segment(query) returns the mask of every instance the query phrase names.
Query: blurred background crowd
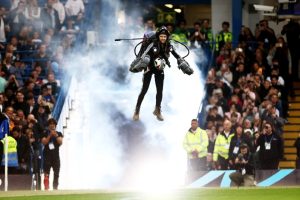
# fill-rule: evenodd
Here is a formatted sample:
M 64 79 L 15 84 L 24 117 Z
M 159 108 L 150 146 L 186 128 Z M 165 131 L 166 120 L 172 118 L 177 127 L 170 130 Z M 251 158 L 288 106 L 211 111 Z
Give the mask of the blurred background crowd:
M 209 142 L 207 149 L 207 169 L 234 169 L 233 161 L 238 155 L 234 148 L 245 142 L 255 156 L 255 169 L 278 169 L 280 161 L 288 160 L 284 153 L 285 144 L 297 147 L 299 157 L 300 145 L 299 140 L 292 140 L 293 144 L 286 143 L 284 126 L 289 123 L 289 105 L 291 100 L 297 97 L 293 83 L 299 81 L 299 53 L 296 49 L 299 45 L 300 25 L 296 20 L 289 20 L 279 33 L 269 27 L 269 20 L 259 20 L 254 30 L 242 25 L 236 44 L 233 43 L 233 35 L 230 30 L 232 23 L 225 21 L 219 21 L 220 30 L 213 32 L 209 19 L 186 21 L 182 15 L 173 22 L 161 23 L 156 19 L 148 16 L 138 17 L 127 22 L 126 26 L 144 31 L 155 31 L 158 26 L 166 25 L 172 38 L 185 44 L 197 54 L 201 51 L 207 58 L 207 62 L 199 63 L 199 67 L 205 80 L 206 95 L 203 101 L 203 105 L 198 117 L 199 126 L 206 131 Z M 88 24 L 86 8 L 90 5 L 88 1 L 78 0 L 14 0 L 0 2 L 0 111 L 9 118 L 9 129 L 12 137 L 16 140 L 19 166 L 14 172 L 21 173 L 32 173 L 32 168 L 39 168 L 31 161 L 40 155 L 42 146 L 40 141 L 43 131 L 47 129 L 47 122 L 53 111 L 62 84 L 65 65 L 65 58 L 76 48 L 80 47 L 87 42 L 86 32 Z M 217 155 L 228 161 L 223 166 L 215 159 Z M 218 146 L 222 146 L 222 142 L 226 142 L 228 146 L 228 152 Z M 219 136 L 225 138 L 217 140 Z M 270 146 L 264 145 L 271 142 Z

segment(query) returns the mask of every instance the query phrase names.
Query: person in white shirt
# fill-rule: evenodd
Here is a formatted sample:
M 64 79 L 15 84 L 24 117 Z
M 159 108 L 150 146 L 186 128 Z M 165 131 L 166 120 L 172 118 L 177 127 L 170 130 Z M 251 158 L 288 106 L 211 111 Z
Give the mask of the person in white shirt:
M 10 10 L 12 10 L 18 7 L 19 1 L 21 0 L 11 0 L 11 6 Z
M 28 0 L 27 2 L 28 4 L 26 5 L 25 12 L 24 14 L 27 19 L 32 20 L 38 19 L 40 18 L 41 10 L 41 9 L 38 5 L 37 0 Z
M 35 30 L 37 30 L 41 31 L 43 22 L 40 20 L 42 8 L 40 7 L 39 6 L 37 0 L 27 0 L 27 3 L 24 14 L 27 20 L 27 24 L 28 23 L 32 24 Z
M 84 13 L 84 5 L 82 0 L 68 0 L 65 5 L 66 12 L 68 16 L 77 16 L 80 12 L 83 13 Z
M 60 23 L 63 24 L 65 20 L 65 14 L 66 16 L 64 5 L 59 1 L 61 0 L 54 0 L 53 8 L 58 12 Z
M 4 16 L 5 12 L 5 8 L 1 6 L 0 7 L 0 43 L 5 43 L 6 41 L 6 33 L 5 33 L 7 28 Z M 4 46 L 1 46 L 1 48 L 4 48 Z
M 4 110 L 4 94 L 2 93 L 0 93 L 0 112 L 2 113 Z
M 223 62 L 221 68 L 216 74 L 217 76 L 221 76 L 222 77 L 227 81 L 230 83 L 231 83 L 233 79 L 233 75 L 227 63 Z

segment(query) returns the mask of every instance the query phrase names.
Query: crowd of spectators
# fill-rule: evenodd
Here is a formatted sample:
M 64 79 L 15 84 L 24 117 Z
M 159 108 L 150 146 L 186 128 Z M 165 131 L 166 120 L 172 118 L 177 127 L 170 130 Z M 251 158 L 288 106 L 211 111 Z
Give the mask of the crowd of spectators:
M 284 159 L 283 152 L 283 125 L 287 122 L 288 112 L 288 95 L 293 96 L 291 69 L 292 65 L 290 53 L 288 46 L 284 39 L 281 35 L 277 37 L 274 31 L 268 25 L 268 21 L 262 19 L 259 23 L 254 36 L 249 28 L 243 26 L 239 37 L 237 48 L 233 49 L 231 41 L 225 42 L 220 45 L 220 51 L 216 53 L 215 65 L 209 70 L 206 81 L 207 101 L 205 108 L 205 128 L 209 130 L 210 139 L 213 143 L 218 134 L 224 133 L 223 121 L 229 121 L 231 125 L 231 132 L 234 136 L 239 138 L 239 131 L 243 137 L 240 142 L 247 143 L 252 153 L 257 154 L 256 161 L 256 169 L 278 169 L 279 160 Z M 228 153 L 229 155 L 229 163 L 228 167 L 231 168 L 231 159 L 238 155 L 232 152 L 234 148 L 230 148 Z M 272 137 L 268 138 L 268 127 L 272 133 Z M 230 145 L 235 146 L 236 141 L 232 139 Z M 212 148 L 209 153 L 214 154 L 214 149 Z M 271 146 L 264 145 L 271 142 Z M 278 142 L 273 144 L 273 139 Z M 299 28 L 299 24 L 294 25 Z
M 280 160 L 284 160 L 283 147 L 283 127 L 287 122 L 288 112 L 288 96 L 294 97 L 292 81 L 299 80 L 298 73 L 298 65 L 299 57 L 294 51 L 294 46 L 299 44 L 300 26 L 297 21 L 291 20 L 285 25 L 280 33 L 275 33 L 273 29 L 269 27 L 267 20 L 260 20 L 253 34 L 249 27 L 242 26 L 238 39 L 238 43 L 234 44 L 232 34 L 229 30 L 230 25 L 227 21 L 222 23 L 222 29 L 217 34 L 213 34 L 207 19 L 201 22 L 195 22 L 193 30 L 188 32 L 182 23 L 177 29 L 170 25 L 170 30 L 178 39 L 182 38 L 175 35 L 179 33 L 185 35 L 186 41 L 196 52 L 198 48 L 209 49 L 213 55 L 206 78 L 206 94 L 201 115 L 199 115 L 199 123 L 202 128 L 207 130 L 209 140 L 207 162 L 208 169 L 235 169 L 234 162 L 240 152 L 235 147 L 246 143 L 250 152 L 254 154 L 254 164 L 256 169 L 278 169 Z M 284 40 L 285 33 L 289 44 Z
M 187 28 L 185 19 L 176 24 L 166 24 L 172 38 L 189 46 L 191 50 L 197 53 L 201 52 L 205 53 L 207 58 L 211 55 L 212 60 L 204 65 L 199 64 L 201 71 L 206 79 L 205 87 L 206 93 L 203 103 L 202 111 L 199 115 L 199 126 L 206 131 L 208 136 L 207 170 L 215 169 L 219 170 L 236 169 L 235 161 L 240 153 L 239 145 L 247 146 L 247 152 L 253 154 L 253 169 L 278 169 L 280 160 L 285 160 L 284 153 L 283 127 L 288 121 L 288 97 L 294 98 L 294 93 L 292 81 L 299 81 L 299 70 L 298 66 L 299 56 L 295 51 L 295 46 L 299 45 L 300 26 L 298 22 L 291 19 L 283 28 L 280 33 L 276 33 L 269 25 L 268 20 L 261 20 L 257 25 L 253 34 L 249 27 L 242 26 L 237 42 L 233 44 L 233 35 L 230 31 L 230 22 L 220 23 L 221 30 L 214 34 L 209 24 L 209 20 L 196 21 L 193 28 Z M 184 147 L 188 154 L 192 170 L 196 168 L 193 164 L 200 162 L 203 158 L 198 156 L 203 154 L 203 141 L 199 141 L 197 129 L 191 128 L 184 140 Z M 155 22 L 149 18 L 146 22 L 145 30 L 155 30 Z M 196 157 L 201 160 L 195 161 Z M 285 41 L 285 34 L 288 42 Z M 194 133 L 195 137 L 190 135 Z
M 172 34 L 173 38 L 187 44 L 194 51 L 203 53 L 212 61 L 198 66 L 205 77 L 205 95 L 202 110 L 198 117 L 200 129 L 192 126 L 186 135 L 183 144 L 188 156 L 188 182 L 195 180 L 203 168 L 199 169 L 205 162 L 207 170 L 237 170 L 229 176 L 235 186 L 255 186 L 255 171 L 260 169 L 265 170 L 274 170 L 279 169 L 280 160 L 287 160 L 284 156 L 284 134 L 283 127 L 288 121 L 288 97 L 294 98 L 293 81 L 299 81 L 299 54 L 295 51 L 299 45 L 300 27 L 298 22 L 292 19 L 282 28 L 281 33 L 276 33 L 268 24 L 268 20 L 261 20 L 257 25 L 253 33 L 249 28 L 242 25 L 237 44 L 233 42 L 233 35 L 230 31 L 230 23 L 224 21 L 221 25 L 222 29 L 214 35 L 207 20 L 195 22 L 193 29 L 187 29 L 183 20 L 177 28 L 172 25 L 168 25 L 169 30 Z M 296 167 L 299 168 L 299 137 L 294 145 L 297 149 L 297 156 Z M 203 137 L 198 136 L 205 130 L 208 137 L 207 143 Z M 287 43 L 284 36 L 286 34 Z M 198 168 L 193 165 L 197 164 Z
M 11 171 L 14 173 L 34 173 L 32 169 L 37 171 L 41 166 L 40 162 L 37 166 L 35 159 L 42 157 L 41 142 L 42 135 L 48 128 L 48 122 L 57 99 L 63 79 L 65 58 L 76 47 L 82 44 L 84 40 L 84 34 L 83 22 L 85 9 L 85 5 L 82 0 L 69 0 L 62 2 L 59 0 L 13 0 L 13 1 L 0 1 L 0 110 L 9 120 L 9 128 L 11 135 L 17 142 L 17 150 L 19 166 Z M 1 156 L 3 152 L 3 146 L 1 141 L 0 149 Z M 2 161 L 1 173 L 3 173 L 3 163 Z
M 295 50 L 299 42 L 300 27 L 298 23 L 291 20 L 283 29 L 281 33 L 287 35 L 287 43 L 282 35 L 278 36 L 268 25 L 267 19 L 260 21 L 253 34 L 249 27 L 242 26 L 238 40 L 238 44 L 232 44 L 233 39 L 230 31 L 230 23 L 222 22 L 222 30 L 214 35 L 209 25 L 209 19 L 194 23 L 194 27 L 190 29 L 186 28 L 186 23 L 183 19 L 176 27 L 172 24 L 167 24 L 168 29 L 174 39 L 187 44 L 195 51 L 205 48 L 212 52 L 214 56 L 206 76 L 206 95 L 202 115 L 200 116 L 201 128 L 206 129 L 209 141 L 208 145 L 207 164 L 208 169 L 232 169 L 238 153 L 235 147 L 243 143 L 247 144 L 249 151 L 256 155 L 254 159 L 256 169 L 276 169 L 280 159 L 284 159 L 283 154 L 283 125 L 287 122 L 288 96 L 293 96 L 292 80 L 297 80 L 299 58 Z M 83 24 L 85 6 L 82 0 L 68 0 L 63 3 L 58 0 L 49 0 L 41 2 L 36 0 L 14 0 L 9 7 L 0 5 L 0 109 L 9 119 L 9 128 L 18 145 L 19 172 L 29 172 L 32 155 L 32 151 L 39 151 L 41 143 L 40 139 L 43 132 L 48 126 L 47 122 L 55 104 L 60 88 L 60 78 L 64 68 L 64 56 L 84 40 Z M 221 136 L 225 138 L 228 143 L 228 150 L 227 155 L 216 147 Z M 155 30 L 155 23 L 149 19 L 146 23 L 146 30 Z

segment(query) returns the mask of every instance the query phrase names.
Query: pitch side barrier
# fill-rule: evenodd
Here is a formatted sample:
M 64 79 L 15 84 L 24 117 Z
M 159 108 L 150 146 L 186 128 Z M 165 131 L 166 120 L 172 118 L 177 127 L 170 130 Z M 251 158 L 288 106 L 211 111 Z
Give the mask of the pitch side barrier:
M 281 186 L 300 186 L 300 170 L 292 169 L 282 169 L 280 170 L 256 170 L 255 176 L 256 186 L 258 187 Z M 231 186 L 231 181 L 229 177 L 231 173 L 235 172 L 235 170 L 215 170 L 211 171 L 201 171 L 189 174 L 187 188 L 215 187 L 227 188 Z
M 8 177 L 8 191 L 17 190 L 33 190 L 32 185 L 32 179 L 31 175 L 27 174 L 9 174 Z M 4 174 L 0 174 L 1 183 L 0 187 L 0 191 L 4 191 Z
M 300 170 L 294 169 L 282 169 L 280 170 L 256 170 L 255 178 L 257 187 L 287 186 L 300 186 Z M 217 171 L 200 171 L 196 173 L 189 174 L 190 181 L 185 187 L 189 188 L 216 187 L 227 188 L 231 186 L 231 181 L 229 175 L 235 170 L 219 170 Z M 9 183 L 8 190 L 32 190 L 31 176 L 27 175 L 9 175 L 8 178 Z M 0 191 L 4 191 L 4 184 L 1 184 Z M 0 177 L 3 181 L 3 175 L 0 175 Z

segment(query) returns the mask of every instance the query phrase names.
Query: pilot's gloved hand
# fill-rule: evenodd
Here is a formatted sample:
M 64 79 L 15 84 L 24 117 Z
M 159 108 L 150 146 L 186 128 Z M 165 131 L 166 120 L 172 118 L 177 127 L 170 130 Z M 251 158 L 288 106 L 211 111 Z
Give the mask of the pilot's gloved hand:
M 184 58 L 179 58 L 178 60 L 177 58 L 178 67 L 181 71 L 182 70 L 183 73 L 186 74 L 190 75 L 193 74 L 194 70 L 189 66 L 188 62 L 183 59 Z
M 140 72 L 146 69 L 148 66 L 150 62 L 150 57 L 151 56 L 147 55 L 146 56 L 142 58 L 140 57 L 138 57 L 131 63 L 130 68 L 129 70 L 134 73 Z

